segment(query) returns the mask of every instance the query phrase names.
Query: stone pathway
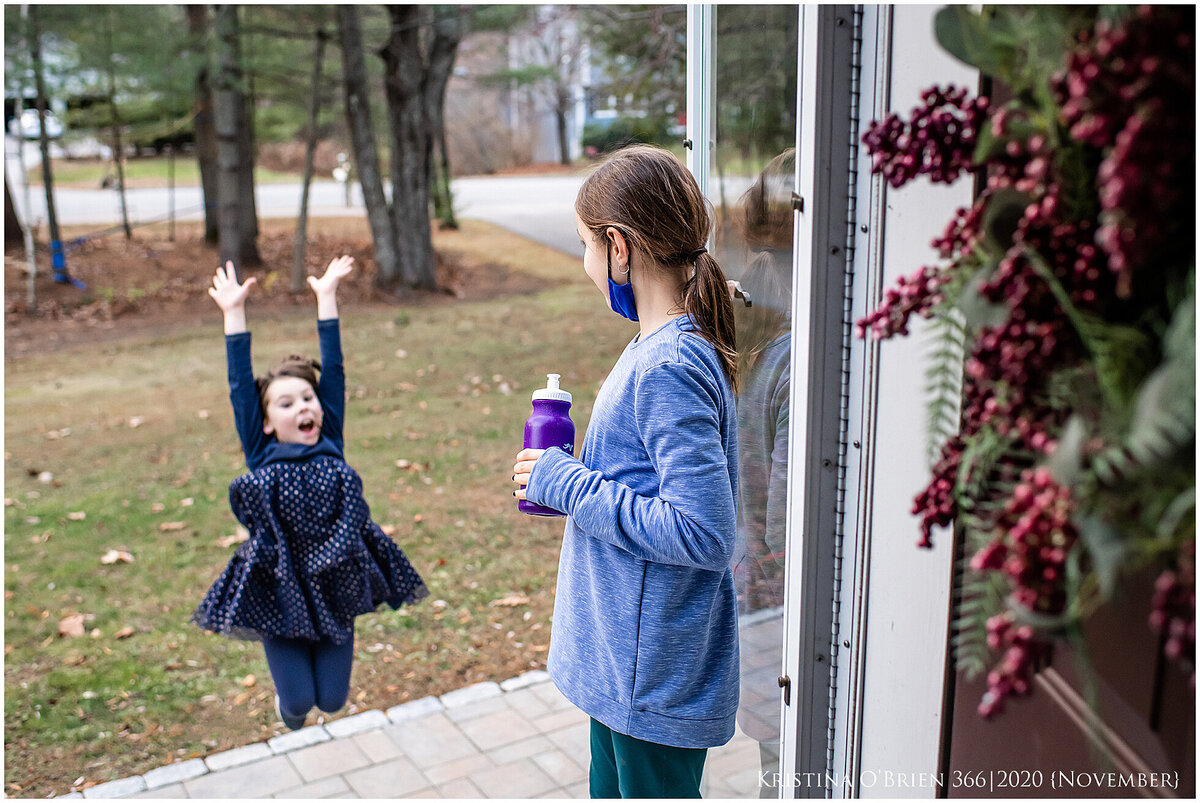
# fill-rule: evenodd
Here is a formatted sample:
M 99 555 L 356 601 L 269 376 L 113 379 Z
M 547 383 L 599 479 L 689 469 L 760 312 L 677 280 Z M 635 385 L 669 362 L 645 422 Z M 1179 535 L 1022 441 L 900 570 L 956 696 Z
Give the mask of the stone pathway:
M 63 797 L 82 798 L 588 798 L 589 725 L 587 716 L 562 697 L 545 672 L 536 671 L 499 683 L 480 683 L 436 697 L 428 697 L 383 711 L 374 710 L 277 736 L 266 741 L 154 769 L 142 775 L 112 781 Z M 758 798 L 758 744 L 740 731 L 727 746 L 709 751 L 703 793 L 709 798 Z

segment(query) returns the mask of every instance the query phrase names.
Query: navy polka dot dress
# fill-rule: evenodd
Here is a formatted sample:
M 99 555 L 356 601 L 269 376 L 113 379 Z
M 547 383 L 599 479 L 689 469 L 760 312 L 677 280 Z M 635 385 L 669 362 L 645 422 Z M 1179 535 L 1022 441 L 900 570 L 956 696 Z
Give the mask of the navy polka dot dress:
M 230 501 L 236 518 L 251 532 L 195 612 L 192 620 L 206 629 L 238 638 L 260 639 L 263 635 L 293 639 L 328 639 L 340 644 L 353 639 L 353 619 L 386 603 L 393 608 L 416 602 L 428 595 L 425 584 L 396 544 L 371 520 L 359 475 L 342 460 L 332 456 L 318 456 L 304 462 L 276 462 L 239 477 L 230 485 Z

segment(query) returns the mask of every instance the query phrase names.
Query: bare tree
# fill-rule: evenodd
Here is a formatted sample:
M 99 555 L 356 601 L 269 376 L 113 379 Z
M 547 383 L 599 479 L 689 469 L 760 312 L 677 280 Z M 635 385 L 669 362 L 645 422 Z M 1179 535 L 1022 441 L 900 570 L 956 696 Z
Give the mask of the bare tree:
M 534 40 L 541 53 L 541 62 L 550 68 L 550 79 L 547 88 L 555 118 L 560 161 L 564 165 L 570 165 L 571 161 L 567 121 L 574 105 L 573 90 L 579 79 L 583 58 L 583 43 L 579 35 L 573 9 L 561 6 L 550 6 L 539 10 L 539 17 Z
M 378 269 L 376 283 L 382 286 L 393 285 L 398 275 L 395 228 L 384 189 L 382 173 L 371 117 L 368 80 L 358 8 L 352 5 L 338 5 L 336 9 L 343 64 L 346 117 L 350 133 L 356 171 L 362 188 Z
M 4 177 L 4 239 L 5 245 L 21 242 L 23 226 L 16 213 L 10 189 L 8 172 L 6 171 Z
M 252 162 L 249 158 L 249 134 L 238 49 L 237 6 L 223 4 L 215 6 L 215 69 L 213 77 L 213 103 L 218 159 L 217 184 L 219 233 L 218 246 L 221 264 L 231 260 L 236 267 L 262 263 L 256 245 L 257 221 L 253 200 Z M 247 171 L 250 175 L 249 201 L 245 190 Z
M 46 200 L 52 256 L 52 265 L 56 281 L 64 283 L 71 281 L 67 267 L 58 221 L 53 190 L 53 174 L 49 151 L 49 137 L 46 124 L 47 96 L 44 77 L 41 44 L 41 33 L 38 16 L 38 5 L 29 5 L 28 10 L 29 32 L 29 44 L 37 94 L 36 105 L 39 121 L 39 141 L 44 189 Z
M 206 58 L 200 60 L 200 66 L 195 77 L 194 124 L 195 145 L 205 206 L 205 240 L 212 245 L 218 243 L 217 156 L 217 143 L 213 117 L 210 61 Z M 195 46 L 204 51 L 209 28 L 208 5 L 185 5 L 189 31 L 195 42 Z
M 524 90 L 526 99 L 532 107 L 540 105 L 549 109 L 554 117 L 560 164 L 569 165 L 571 161 L 571 141 L 568 131 L 568 121 L 575 104 L 575 88 L 578 84 L 584 64 L 585 44 L 579 32 L 580 13 L 572 6 L 520 6 L 502 14 L 490 13 L 487 25 L 504 24 L 510 47 L 515 47 L 516 62 L 512 66 L 479 76 L 482 84 L 506 86 L 516 90 Z
M 371 119 L 361 27 L 357 7 L 338 6 L 339 33 L 342 46 L 347 118 L 379 268 L 376 284 L 392 292 L 398 288 L 435 289 L 437 285 L 431 232 L 430 205 L 434 169 L 433 154 L 439 135 L 446 88 L 463 31 L 463 18 L 460 8 L 448 6 L 387 5 L 390 23 L 388 39 L 379 51 L 385 66 L 384 87 L 391 135 L 390 152 L 391 203 L 386 198 Z
M 108 81 L 107 88 L 107 98 L 111 115 L 113 149 L 123 228 L 126 240 L 133 238 L 129 221 L 124 170 L 124 151 L 121 138 L 121 129 L 116 97 L 116 79 L 114 61 L 115 55 L 113 47 L 113 23 L 111 9 L 107 9 L 105 15 L 106 72 Z
M 462 17 L 456 7 L 437 6 L 432 9 L 432 25 L 422 26 L 422 18 L 429 7 L 409 5 L 387 6 L 391 21 L 390 37 L 381 52 L 385 65 L 385 88 L 392 133 L 391 173 L 393 192 L 393 218 L 397 232 L 405 233 L 397 241 L 401 279 L 406 286 L 423 289 L 435 289 L 436 281 L 430 222 L 429 205 L 432 177 L 435 107 L 443 103 L 446 84 L 451 74 L 458 44 L 463 34 Z
M 291 288 L 293 292 L 302 292 L 305 286 L 306 272 L 305 264 L 308 205 L 310 187 L 314 166 L 314 155 L 317 142 L 319 114 L 322 102 L 322 73 L 325 49 L 328 35 L 322 26 L 315 33 L 315 49 L 311 99 L 310 103 L 300 207 L 295 234 Z

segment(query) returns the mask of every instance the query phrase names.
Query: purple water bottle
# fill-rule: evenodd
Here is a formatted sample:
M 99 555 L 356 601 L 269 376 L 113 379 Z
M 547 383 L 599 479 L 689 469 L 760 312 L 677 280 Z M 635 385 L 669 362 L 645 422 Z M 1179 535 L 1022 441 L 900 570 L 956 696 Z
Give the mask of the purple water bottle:
M 560 375 L 552 373 L 547 375 L 547 386 L 534 392 L 532 396 L 533 412 L 526 421 L 524 433 L 524 447 L 538 449 L 558 447 L 569 455 L 573 455 L 575 435 L 574 425 L 569 416 L 572 395 L 559 387 Z M 564 516 L 562 512 L 521 499 L 518 504 L 520 512 L 542 516 Z

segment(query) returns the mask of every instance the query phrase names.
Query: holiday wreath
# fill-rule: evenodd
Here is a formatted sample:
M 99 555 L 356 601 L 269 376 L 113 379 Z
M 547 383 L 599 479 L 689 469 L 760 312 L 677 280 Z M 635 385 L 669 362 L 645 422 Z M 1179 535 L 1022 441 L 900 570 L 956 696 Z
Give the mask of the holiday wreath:
M 1149 625 L 1160 632 L 1164 653 L 1195 677 L 1195 9 L 1190 6 L 995 6 L 976 12 L 962 5 L 940 10 L 935 23 L 938 41 L 949 53 L 981 71 L 987 91 L 976 97 L 961 87 L 930 88 L 906 121 L 894 114 L 872 124 L 863 138 L 875 171 L 896 188 L 923 174 L 936 183 L 975 178 L 975 204 L 959 211 L 933 245 L 942 263 L 921 268 L 888 291 L 881 306 L 857 324 L 861 335 L 882 339 L 905 334 L 912 314 L 929 318 L 940 344 L 931 374 L 931 422 L 939 446 L 931 480 L 913 506 L 922 519 L 920 546 L 931 546 L 935 527 L 956 526 L 966 557 L 954 644 L 957 667 L 973 674 L 991 665 L 979 711 L 986 718 L 1002 712 L 1006 698 L 1029 694 L 1033 674 L 1058 640 L 1078 638 L 1081 624 L 1102 602 L 1116 598 L 1129 571 L 1159 571 Z

